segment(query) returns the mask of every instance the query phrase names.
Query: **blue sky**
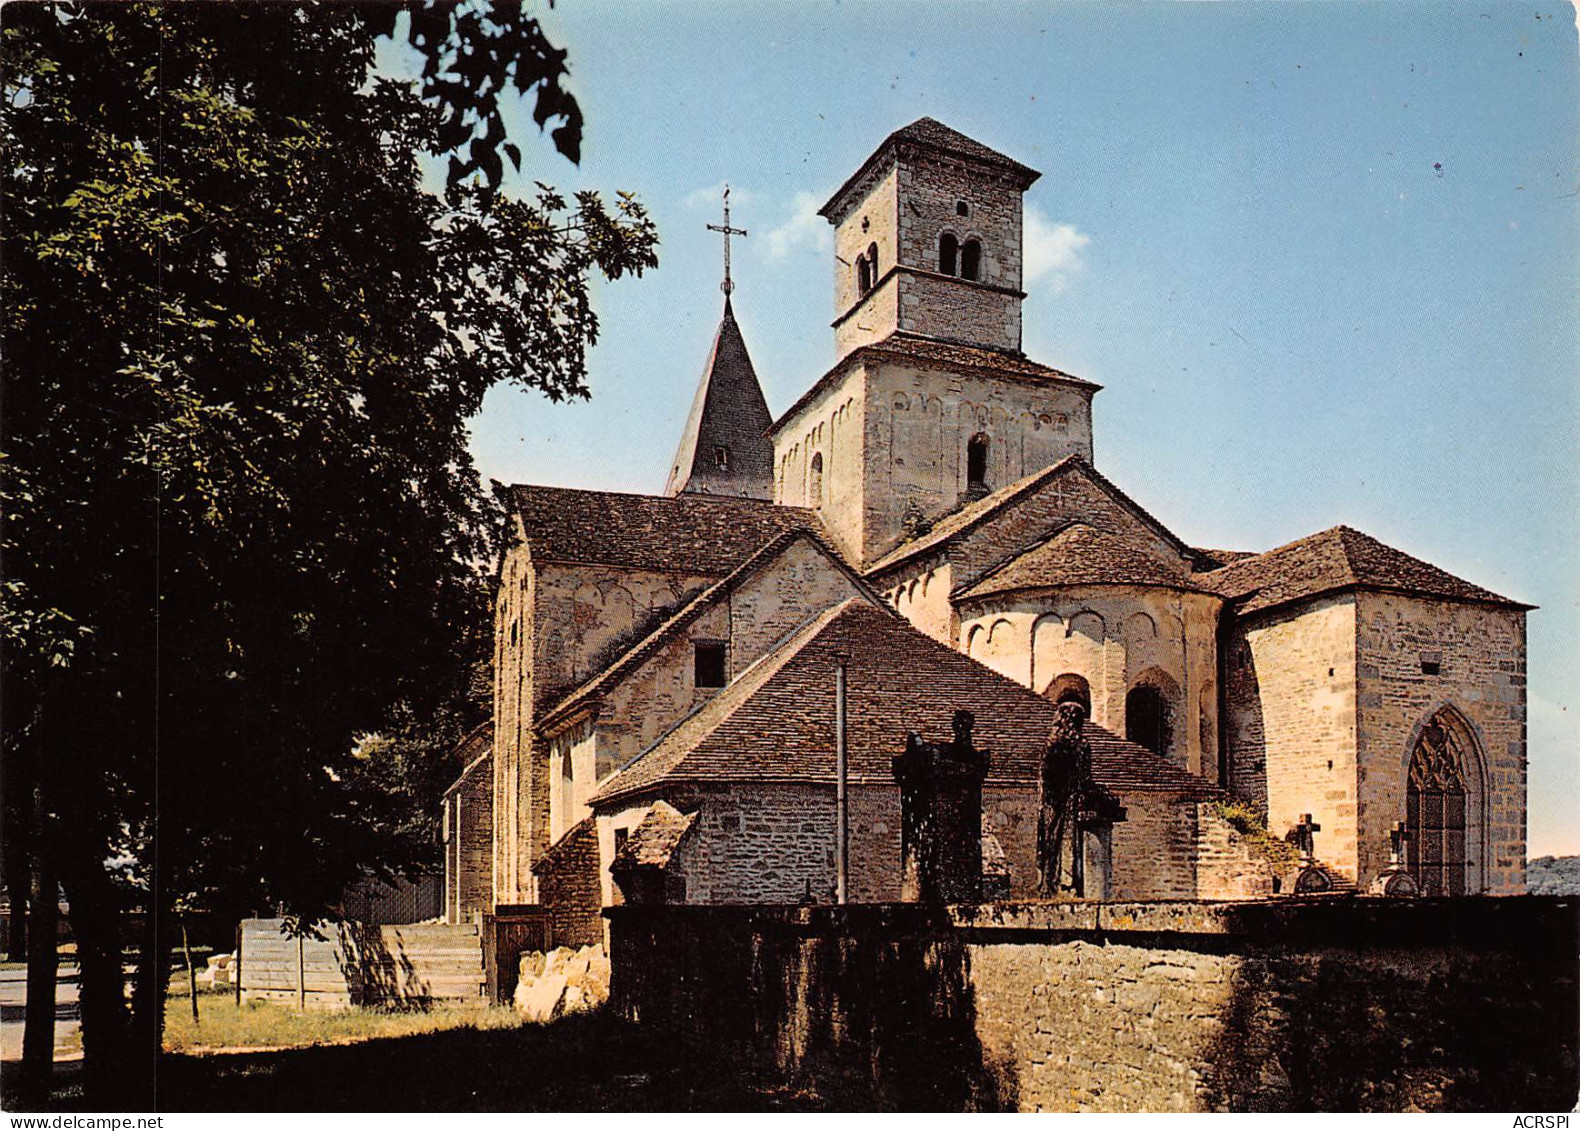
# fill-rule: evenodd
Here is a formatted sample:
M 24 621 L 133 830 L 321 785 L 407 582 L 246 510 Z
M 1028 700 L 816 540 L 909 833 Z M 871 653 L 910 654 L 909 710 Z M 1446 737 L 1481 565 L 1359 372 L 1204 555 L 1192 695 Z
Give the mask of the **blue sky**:
M 830 230 L 814 211 L 892 129 L 927 114 L 1044 172 L 1027 196 L 1026 352 L 1097 383 L 1095 460 L 1102 470 L 1193 545 L 1262 550 L 1343 521 L 1493 590 L 1543 606 L 1530 616 L 1531 854 L 1580 852 L 1580 305 L 1577 287 L 1580 75 L 1574 10 L 1551 3 L 1403 4 L 593 3 L 565 0 L 544 21 L 569 55 L 588 130 L 580 169 L 535 144 L 526 176 L 561 186 L 635 190 L 654 212 L 663 240 L 658 271 L 599 289 L 603 336 L 591 359 L 591 402 L 557 406 L 517 388 L 496 388 L 475 424 L 473 449 L 486 477 L 655 493 L 660 489 L 721 309 L 717 186 L 731 182 L 737 227 L 735 307 L 772 410 L 779 413 L 833 362 Z

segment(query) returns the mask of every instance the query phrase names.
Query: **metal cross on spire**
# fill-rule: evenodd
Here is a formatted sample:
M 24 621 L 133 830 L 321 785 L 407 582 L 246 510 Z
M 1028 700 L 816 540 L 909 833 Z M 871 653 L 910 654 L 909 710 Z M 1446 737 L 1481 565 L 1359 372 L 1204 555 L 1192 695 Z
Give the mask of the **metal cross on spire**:
M 733 292 L 734 286 L 731 277 L 731 252 L 730 239 L 731 235 L 747 236 L 748 232 L 743 229 L 737 229 L 730 226 L 730 190 L 726 183 L 723 193 L 723 225 L 708 224 L 706 229 L 723 234 L 724 240 L 724 279 L 721 285 L 721 290 L 727 297 Z

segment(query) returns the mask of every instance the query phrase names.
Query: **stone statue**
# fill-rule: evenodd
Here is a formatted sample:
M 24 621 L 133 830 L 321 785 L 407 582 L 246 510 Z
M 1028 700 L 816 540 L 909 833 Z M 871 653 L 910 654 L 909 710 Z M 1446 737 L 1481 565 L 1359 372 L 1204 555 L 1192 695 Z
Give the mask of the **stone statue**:
M 990 755 L 972 745 L 973 714 L 961 709 L 952 716 L 953 741 L 943 744 L 929 743 L 913 732 L 908 735 L 904 753 L 893 758 L 893 771 L 901 793 L 902 900 L 935 904 L 977 902 L 981 897 L 981 793 Z
M 1063 702 L 1056 706 L 1054 723 L 1041 768 L 1037 852 L 1040 894 L 1049 899 L 1066 892 L 1085 897 L 1083 831 L 1125 820 L 1125 811 L 1117 796 L 1093 780 L 1091 769 L 1091 748 L 1083 733 L 1085 710 L 1078 702 Z M 1064 881 L 1068 869 L 1069 883 Z

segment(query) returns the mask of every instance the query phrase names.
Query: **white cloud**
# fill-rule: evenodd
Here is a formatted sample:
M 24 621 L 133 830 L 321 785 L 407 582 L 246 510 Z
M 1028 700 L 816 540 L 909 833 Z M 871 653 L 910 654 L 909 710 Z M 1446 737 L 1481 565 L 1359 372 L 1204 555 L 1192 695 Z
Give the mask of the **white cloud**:
M 1026 206 L 1024 214 L 1023 285 L 1028 288 L 1044 279 L 1052 293 L 1059 293 L 1067 289 L 1073 276 L 1085 269 L 1081 251 L 1090 243 L 1090 236 L 1080 232 L 1072 224 L 1051 222 L 1043 212 L 1034 206 Z
M 715 184 L 698 188 L 689 194 L 684 201 L 687 208 L 698 209 L 708 206 L 716 211 L 721 202 L 726 182 L 722 181 Z M 730 186 L 732 207 L 752 203 L 757 199 L 757 194 L 750 190 L 735 186 Z
M 831 229 L 826 219 L 817 214 L 821 198 L 810 192 L 797 192 L 791 202 L 789 218 L 766 233 L 763 245 L 771 259 L 783 259 L 792 252 L 802 248 L 821 251 L 831 246 Z

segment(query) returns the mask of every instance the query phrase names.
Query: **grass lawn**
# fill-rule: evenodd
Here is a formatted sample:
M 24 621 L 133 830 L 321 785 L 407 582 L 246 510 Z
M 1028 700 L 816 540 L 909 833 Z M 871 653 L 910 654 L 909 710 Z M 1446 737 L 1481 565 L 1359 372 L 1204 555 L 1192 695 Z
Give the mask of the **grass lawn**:
M 514 1028 L 522 1023 L 514 1009 L 442 1007 L 426 1011 L 383 1011 L 367 1009 L 299 1012 L 282 1004 L 258 1001 L 245 1002 L 238 1008 L 232 992 L 206 992 L 198 995 L 199 1021 L 194 1025 L 183 976 L 181 987 L 172 986 L 166 1009 L 164 1048 L 170 1052 L 200 1052 L 206 1049 L 287 1049 L 434 1033 L 441 1030 Z
M 230 1054 L 167 1053 L 161 1060 L 158 1097 L 162 1111 L 320 1111 L 381 1112 L 404 1111 L 734 1111 L 817 1110 L 819 1097 L 756 1087 L 735 1064 L 721 1063 L 654 1038 L 604 1011 L 569 1016 L 548 1024 L 516 1024 L 494 1029 L 465 1027 L 362 1040 L 350 1044 Z M 333 1024 L 315 1016 L 307 1024 Z

